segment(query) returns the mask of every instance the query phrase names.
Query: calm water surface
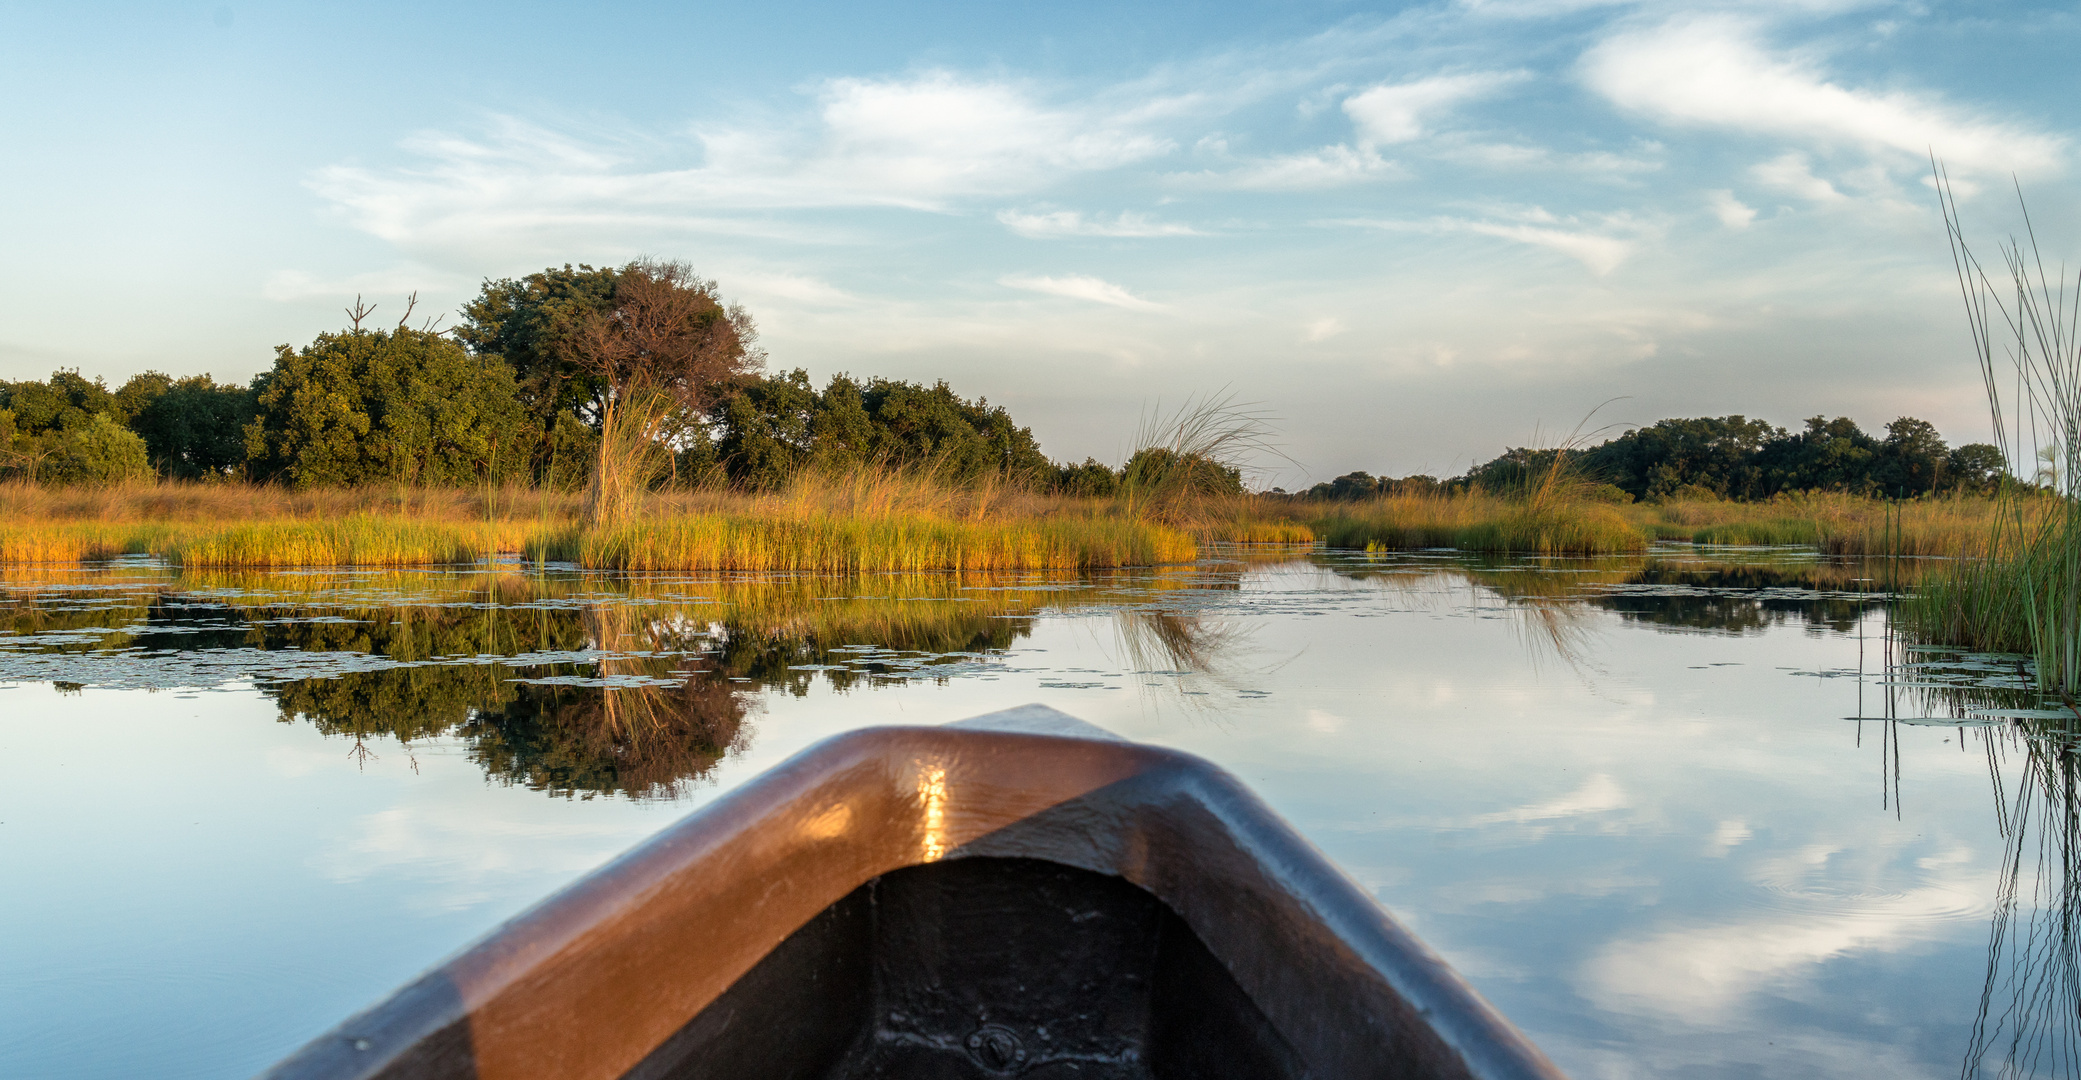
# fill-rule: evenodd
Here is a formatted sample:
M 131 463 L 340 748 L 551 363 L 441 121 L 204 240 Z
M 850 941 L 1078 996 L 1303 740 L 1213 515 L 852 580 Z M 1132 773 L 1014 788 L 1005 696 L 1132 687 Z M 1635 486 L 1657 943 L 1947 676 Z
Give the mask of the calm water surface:
M 1604 563 L 1235 551 L 1186 567 L 1098 576 L 810 578 L 612 577 L 507 564 L 418 573 L 180 574 L 147 562 L 0 576 L 0 869 L 0 1074 L 14 1078 L 248 1075 L 575 877 L 818 738 L 867 724 L 944 722 L 1025 702 L 1043 702 L 1131 738 L 1196 752 L 1239 774 L 1577 1077 L 2074 1074 L 2078 968 L 2071 928 L 2076 797 L 2070 728 L 2028 695 L 2014 660 L 1909 651 L 1889 639 L 1880 568 L 1828 564 L 1800 551 L 1699 553 L 1675 549 Z

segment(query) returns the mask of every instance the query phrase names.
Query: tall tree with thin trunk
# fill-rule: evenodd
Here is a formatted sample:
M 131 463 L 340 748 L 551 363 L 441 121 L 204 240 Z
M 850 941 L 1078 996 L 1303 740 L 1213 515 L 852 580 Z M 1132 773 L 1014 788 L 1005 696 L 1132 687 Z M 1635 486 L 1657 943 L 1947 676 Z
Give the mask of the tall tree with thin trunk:
M 696 423 L 731 382 L 761 372 L 765 353 L 755 347 L 756 327 L 741 305 L 724 305 L 713 281 L 699 277 L 686 262 L 639 260 L 623 268 L 615 279 L 613 307 L 586 315 L 575 333 L 562 346 L 566 359 L 597 378 L 599 442 L 590 495 L 590 513 L 595 522 L 610 521 L 625 514 L 632 496 L 654 478 L 688 425 Z

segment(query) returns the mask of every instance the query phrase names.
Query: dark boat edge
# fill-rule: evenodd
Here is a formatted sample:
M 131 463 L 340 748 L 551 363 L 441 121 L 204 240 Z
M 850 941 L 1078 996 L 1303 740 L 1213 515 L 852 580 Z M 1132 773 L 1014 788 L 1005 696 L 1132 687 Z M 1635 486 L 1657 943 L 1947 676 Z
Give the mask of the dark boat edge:
M 1129 742 L 1043 706 L 1028 706 L 940 727 L 872 727 L 832 736 L 804 749 L 502 925 L 388 998 L 342 1023 L 261 1075 L 266 1080 L 374 1080 L 624 1076 L 788 937 L 865 882 L 902 868 L 973 857 L 1041 860 L 1121 878 L 1149 893 L 1183 919 L 1317 1076 L 1561 1080 L 1562 1072 L 1437 956 L 1233 776 L 1195 755 Z

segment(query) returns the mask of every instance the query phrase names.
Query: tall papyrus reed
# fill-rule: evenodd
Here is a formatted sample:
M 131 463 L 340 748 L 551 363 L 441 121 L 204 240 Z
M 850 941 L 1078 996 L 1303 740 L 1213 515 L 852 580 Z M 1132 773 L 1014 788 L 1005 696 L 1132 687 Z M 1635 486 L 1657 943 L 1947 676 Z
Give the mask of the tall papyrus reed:
M 1997 514 L 1979 558 L 1962 561 L 1951 574 L 1935 576 L 1907 608 L 1908 620 L 1927 636 L 1972 647 L 2001 649 L 2025 646 L 2035 657 L 2042 688 L 2071 696 L 2081 685 L 2081 477 L 2072 466 L 2081 454 L 2081 269 L 2069 285 L 2066 266 L 2049 273 L 2018 187 L 2025 234 L 2000 241 L 2001 271 L 1991 274 L 1968 244 L 1953 190 L 1941 165 L 1933 163 L 1940 203 L 1998 446 L 2013 479 L 2002 486 L 2005 513 Z

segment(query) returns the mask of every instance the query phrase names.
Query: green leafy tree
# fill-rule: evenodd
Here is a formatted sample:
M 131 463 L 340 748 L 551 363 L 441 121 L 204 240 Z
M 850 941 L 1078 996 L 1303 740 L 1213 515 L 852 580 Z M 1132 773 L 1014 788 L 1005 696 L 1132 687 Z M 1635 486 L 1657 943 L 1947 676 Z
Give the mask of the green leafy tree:
M 111 395 L 114 414 L 126 425 L 136 429 L 136 421 L 152 403 L 173 386 L 175 379 L 158 371 L 147 371 L 132 377 Z
M 258 396 L 251 388 L 218 384 L 207 374 L 168 381 L 139 408 L 129 425 L 144 438 L 152 465 L 161 475 L 181 479 L 199 479 L 229 475 L 244 466 L 247 453 L 245 428 L 257 418 Z M 119 399 L 144 377 L 142 375 L 117 392 Z
M 8 437 L 0 443 L 0 468 L 10 474 L 59 483 L 102 483 L 131 479 L 142 470 L 132 467 L 141 461 L 131 453 L 134 437 L 122 426 L 117 399 L 100 379 L 89 380 L 74 370 L 59 370 L 46 382 L 26 381 L 0 384 L 0 408 L 10 416 Z
M 1058 471 L 1043 455 L 1029 428 L 1018 426 L 1003 408 L 961 398 L 943 382 L 930 387 L 880 378 L 863 385 L 846 375 L 835 376 L 819 393 L 803 369 L 746 382 L 710 411 L 709 422 L 720 461 L 733 482 L 756 489 L 772 489 L 800 468 L 921 467 L 957 484 L 1005 474 L 1042 480 L 1056 478 Z
M 544 464 L 549 450 L 559 446 L 554 434 L 562 417 L 573 416 L 596 429 L 605 390 L 601 374 L 582 361 L 575 351 L 588 324 L 614 310 L 619 269 L 567 265 L 518 278 L 486 280 L 478 298 L 462 308 L 463 321 L 453 335 L 478 356 L 501 358 L 514 369 L 517 392 L 536 428 L 543 433 Z
M 1986 443 L 1968 443 L 1952 449 L 1947 456 L 1943 476 L 1943 486 L 1964 492 L 1986 494 L 1992 493 L 2007 471 L 2005 458 L 1996 446 Z
M 384 481 L 427 485 L 467 483 L 522 474 L 537 441 L 516 393 L 512 369 L 499 359 L 474 356 L 445 335 L 401 326 L 391 331 L 354 330 L 321 336 L 302 351 L 280 345 L 273 368 L 255 380 L 257 415 L 245 428 L 247 453 L 258 474 L 300 486 L 357 484 Z
M 83 425 L 59 432 L 48 444 L 50 452 L 37 471 L 37 478 L 45 481 L 76 484 L 107 484 L 139 479 L 149 475 L 150 470 L 145 443 L 138 435 L 122 426 L 109 413 L 96 413 Z
M 1118 472 L 1089 457 L 1079 465 L 1064 465 L 1059 468 L 1056 483 L 1057 489 L 1067 495 L 1096 498 L 1111 498 L 1118 494 L 1120 481 Z
M 1933 425 L 1925 421 L 1910 417 L 1901 417 L 1886 426 L 1887 435 L 1880 445 L 1873 466 L 1872 479 L 1881 493 L 1895 498 L 1910 497 L 1931 492 L 1939 487 L 1950 450 Z
M 1582 472 L 1615 485 L 1637 498 L 1659 498 L 1684 488 L 1702 488 L 1728 497 L 1755 497 L 1766 494 L 1767 480 L 1755 460 L 1764 447 L 1784 437 L 1784 431 L 1763 421 L 1731 416 L 1664 420 L 1648 427 L 1636 429 L 1584 452 L 1578 463 Z

